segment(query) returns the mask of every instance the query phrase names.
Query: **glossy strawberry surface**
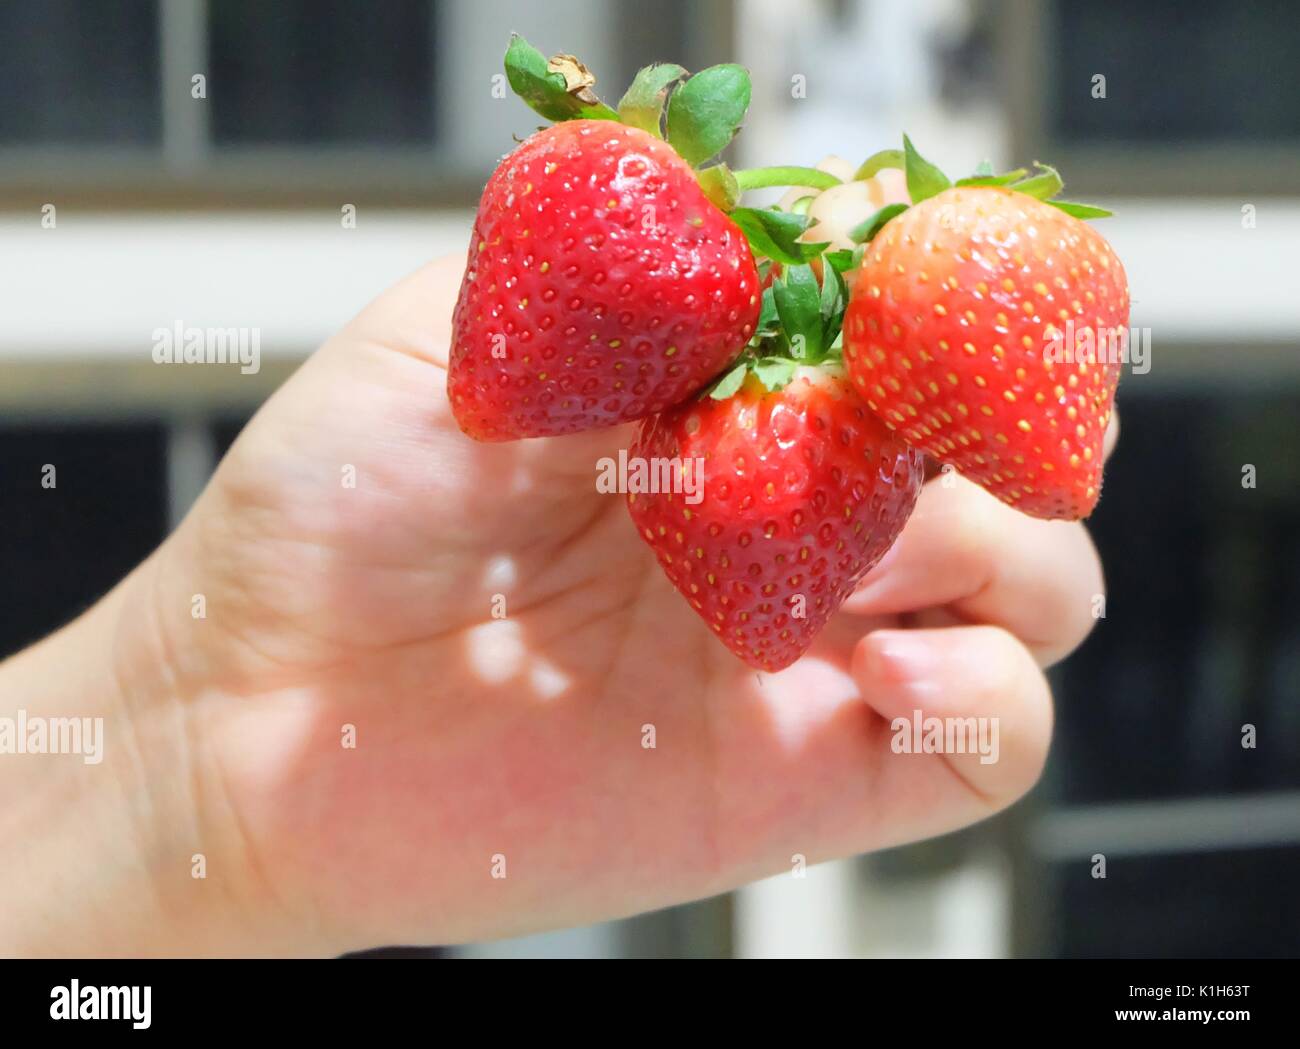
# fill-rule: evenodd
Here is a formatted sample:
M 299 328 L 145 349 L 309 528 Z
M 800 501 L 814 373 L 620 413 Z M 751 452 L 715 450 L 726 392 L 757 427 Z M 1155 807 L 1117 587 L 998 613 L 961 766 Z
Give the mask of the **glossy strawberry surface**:
M 1004 501 L 1035 517 L 1075 519 L 1090 513 L 1100 495 L 1104 437 L 1121 368 L 1116 339 L 1128 333 L 1129 295 L 1124 269 L 1110 246 L 1092 226 L 1030 196 L 1000 188 L 953 188 L 936 195 L 890 221 L 873 240 L 858 271 L 844 325 L 844 362 L 852 382 L 872 410 L 910 444 L 955 467 Z
M 673 584 L 728 648 L 756 669 L 779 670 L 797 659 L 865 574 L 890 547 L 914 507 L 923 478 L 921 454 L 906 447 L 877 420 L 834 369 L 800 368 L 788 386 L 771 393 L 750 376 L 740 391 L 725 400 L 701 398 L 644 422 L 632 454 L 650 463 L 674 459 L 703 460 L 702 498 L 693 506 L 685 492 L 633 493 L 627 498 L 631 517 Z
M 566 434 L 636 419 L 666 409 L 692 395 L 736 356 L 755 328 L 760 300 L 757 271 L 748 243 L 737 227 L 704 196 L 692 170 L 668 144 L 637 128 L 604 120 L 571 120 L 537 132 L 507 157 L 493 174 L 481 199 L 453 324 L 448 390 L 456 420 L 467 434 L 483 441 Z

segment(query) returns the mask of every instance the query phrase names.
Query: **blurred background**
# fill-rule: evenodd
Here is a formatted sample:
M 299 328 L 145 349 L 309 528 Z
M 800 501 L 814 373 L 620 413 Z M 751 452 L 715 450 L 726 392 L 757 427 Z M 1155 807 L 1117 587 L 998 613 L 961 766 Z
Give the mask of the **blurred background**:
M 477 194 L 498 157 L 539 123 L 523 104 L 493 89 L 509 31 L 519 30 L 546 53 L 575 52 L 598 74 L 597 92 L 615 102 L 639 65 L 671 59 L 692 68 L 736 60 L 754 71 L 754 100 L 735 163 L 814 162 L 832 151 L 856 161 L 909 133 L 923 153 L 957 176 L 987 157 L 998 167 L 1044 158 L 1062 168 L 1069 198 L 1102 203 L 1118 213 L 1101 227 L 1128 265 L 1136 326 L 1151 330 L 1151 369 L 1121 383 L 1122 439 L 1093 528 L 1110 577 L 1105 618 L 1085 647 L 1054 673 L 1059 726 L 1043 783 L 1008 814 L 948 838 L 774 878 L 725 897 L 620 922 L 444 953 L 523 956 L 1294 956 L 1300 946 L 1300 308 L 1300 6 L 1285 0 L 1006 0 L 658 0 L 654 3 L 580 0 L 9 0 L 0 4 L 0 476 L 5 534 L 0 544 L 0 658 L 35 640 L 92 602 L 166 536 L 248 416 L 314 347 L 381 289 L 432 256 L 465 249 Z M 255 375 L 235 367 L 171 368 L 152 363 L 153 329 L 176 325 L 260 329 L 262 366 Z M 45 498 L 34 480 L 49 461 L 85 495 L 75 502 Z

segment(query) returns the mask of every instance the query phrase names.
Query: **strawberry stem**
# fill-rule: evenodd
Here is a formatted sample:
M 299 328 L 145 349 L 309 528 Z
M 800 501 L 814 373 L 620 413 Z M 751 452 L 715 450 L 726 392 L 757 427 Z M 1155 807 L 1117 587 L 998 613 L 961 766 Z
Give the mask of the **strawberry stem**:
M 742 191 L 752 189 L 771 187 L 800 186 L 824 190 L 841 184 L 841 180 L 826 172 L 813 168 L 794 166 L 776 166 L 739 170 L 732 173 Z

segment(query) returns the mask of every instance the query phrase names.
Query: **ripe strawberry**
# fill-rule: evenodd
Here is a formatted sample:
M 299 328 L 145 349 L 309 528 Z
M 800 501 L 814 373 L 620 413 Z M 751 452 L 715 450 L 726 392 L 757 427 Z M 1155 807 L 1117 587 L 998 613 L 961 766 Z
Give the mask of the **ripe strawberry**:
M 1025 192 L 1005 186 L 1016 175 L 974 179 L 940 191 L 888 221 L 867 247 L 844 320 L 844 362 L 850 378 L 871 409 L 908 443 L 955 467 L 1002 500 L 1034 517 L 1076 519 L 1089 515 L 1100 494 L 1103 443 L 1121 367 L 1104 352 L 1090 359 L 1077 338 L 1096 340 L 1127 329 L 1130 299 L 1124 269 L 1105 239 L 1073 214 L 1106 214 L 1088 206 L 1044 201 L 1026 194 L 1033 188 L 1047 194 L 1060 188 L 1059 175 L 1047 168 L 1021 183 Z
M 628 507 L 637 528 L 656 554 L 668 577 L 729 649 L 754 668 L 778 671 L 803 654 L 830 616 L 892 544 L 912 510 L 922 484 L 922 457 L 891 435 L 854 394 L 835 363 L 810 368 L 789 362 L 791 381 L 773 392 L 750 373 L 736 393 L 721 400 L 706 396 L 644 421 L 632 454 L 647 460 L 704 458 L 702 498 L 693 506 L 682 493 L 629 494 Z
M 705 195 L 693 170 L 670 145 L 645 131 L 610 120 L 575 119 L 538 131 L 507 157 L 490 179 L 481 199 L 453 324 L 448 389 L 455 418 L 467 435 L 484 441 L 566 434 L 644 417 L 688 398 L 737 355 L 755 329 L 761 297 L 754 259 L 743 233 Z

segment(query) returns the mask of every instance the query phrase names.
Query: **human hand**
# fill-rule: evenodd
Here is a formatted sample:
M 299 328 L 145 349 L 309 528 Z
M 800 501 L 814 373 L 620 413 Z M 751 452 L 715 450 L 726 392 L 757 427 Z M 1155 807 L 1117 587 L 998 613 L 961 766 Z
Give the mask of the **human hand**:
M 1068 653 L 1089 632 L 1101 569 L 1082 525 L 1025 518 L 958 477 L 930 482 L 900 540 L 799 662 L 777 675 L 756 674 L 724 650 L 676 593 L 631 525 L 621 497 L 596 492 L 596 460 L 628 445 L 628 428 L 548 440 L 478 445 L 458 432 L 444 394 L 447 330 L 463 262 L 451 258 L 426 267 L 380 298 L 314 356 L 256 415 L 183 525 L 101 608 L 0 671 L 15 687 L 70 659 L 73 644 L 105 653 L 121 686 L 110 703 L 131 743 L 106 752 L 125 812 L 98 797 L 95 831 L 64 835 L 84 853 L 99 837 L 116 841 L 114 884 L 88 888 L 96 932 L 61 929 L 78 953 L 337 952 L 384 943 L 480 940 L 611 918 L 712 894 L 789 868 L 794 853 L 815 862 L 928 837 L 970 824 L 1012 803 L 1038 778 L 1051 731 L 1050 695 L 1040 668 Z M 978 755 L 893 754 L 890 720 L 922 715 L 999 718 L 1000 760 L 984 765 Z M 149 902 L 117 907 L 134 865 Z M 20 928 L 17 941 L 39 951 L 54 943 Z M 208 878 L 189 876 L 193 852 L 204 853 Z M 206 618 L 190 614 L 202 594 Z

